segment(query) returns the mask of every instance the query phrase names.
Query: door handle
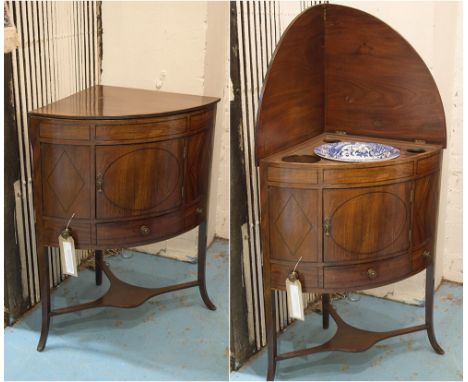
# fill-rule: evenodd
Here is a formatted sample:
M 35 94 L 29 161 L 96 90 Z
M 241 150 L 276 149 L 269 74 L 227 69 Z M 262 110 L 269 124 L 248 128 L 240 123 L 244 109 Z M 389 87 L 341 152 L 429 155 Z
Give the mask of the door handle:
M 331 226 L 331 224 L 330 219 L 325 219 L 323 224 L 324 232 L 326 236 L 330 236 Z
M 97 192 L 103 193 L 103 182 L 104 184 L 103 176 L 102 174 L 98 174 L 96 178 L 96 188 Z

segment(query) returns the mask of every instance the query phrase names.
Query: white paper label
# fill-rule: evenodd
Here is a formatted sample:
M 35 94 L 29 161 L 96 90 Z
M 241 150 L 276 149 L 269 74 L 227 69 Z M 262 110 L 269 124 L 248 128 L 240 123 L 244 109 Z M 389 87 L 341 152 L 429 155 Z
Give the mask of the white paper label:
M 65 268 L 65 272 L 69 274 L 71 274 L 75 273 L 73 257 L 74 256 L 72 247 L 70 242 L 64 240 L 63 245 L 64 252 Z
M 290 288 L 291 292 L 290 294 L 291 302 L 292 312 L 291 312 L 294 317 L 300 317 L 301 315 L 301 309 L 299 299 L 301 297 L 299 294 L 299 290 L 297 286 L 293 284 L 291 284 Z
M 63 235 L 59 236 L 60 257 L 61 259 L 62 273 L 78 277 L 78 268 L 76 256 L 75 252 L 74 241 L 72 236 L 68 236 L 66 239 Z
M 291 318 L 295 318 L 297 319 L 304 320 L 304 306 L 302 296 L 302 288 L 301 284 L 299 280 L 291 281 L 288 279 L 286 279 L 286 288 L 288 300 L 288 311 Z

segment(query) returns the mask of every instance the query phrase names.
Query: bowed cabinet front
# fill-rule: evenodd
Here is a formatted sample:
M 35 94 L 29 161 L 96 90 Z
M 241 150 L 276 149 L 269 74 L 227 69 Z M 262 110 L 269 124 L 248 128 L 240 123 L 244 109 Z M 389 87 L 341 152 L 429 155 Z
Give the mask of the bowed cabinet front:
M 268 214 L 265 220 L 267 235 L 267 248 L 272 275 L 272 286 L 284 290 L 286 277 L 293 269 L 297 261 L 301 259 L 298 269 L 304 292 L 326 292 L 343 290 L 343 284 L 346 288 L 366 289 L 407 277 L 425 268 L 424 250 L 430 253 L 433 249 L 438 200 L 439 164 L 437 154 L 432 166 L 425 170 L 430 173 L 422 176 L 412 172 L 418 161 L 406 162 L 403 167 L 411 170 L 396 176 L 397 182 L 385 180 L 383 185 L 378 182 L 372 186 L 368 180 L 365 188 L 358 184 L 353 165 L 341 165 L 340 177 L 336 177 L 336 165 L 332 165 L 332 169 L 325 168 L 330 161 L 323 160 L 314 165 L 304 164 L 300 169 L 296 164 L 294 168 L 276 167 L 279 163 L 275 158 L 267 165 L 268 181 L 262 187 L 267 200 Z M 337 181 L 353 182 L 340 185 Z M 334 172 L 332 177 L 326 173 Z M 304 177 L 298 179 L 298 173 Z M 327 184 L 327 179 L 334 183 Z

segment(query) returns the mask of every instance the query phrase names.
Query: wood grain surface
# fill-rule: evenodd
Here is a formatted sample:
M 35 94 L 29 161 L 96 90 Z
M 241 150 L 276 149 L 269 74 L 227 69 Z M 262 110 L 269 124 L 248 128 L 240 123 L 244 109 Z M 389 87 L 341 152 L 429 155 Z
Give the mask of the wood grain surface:
M 95 85 L 61 100 L 31 111 L 29 115 L 57 118 L 88 119 L 120 119 L 145 118 L 175 114 L 204 109 L 217 103 L 221 99 L 212 97 L 182 94 L 122 87 Z

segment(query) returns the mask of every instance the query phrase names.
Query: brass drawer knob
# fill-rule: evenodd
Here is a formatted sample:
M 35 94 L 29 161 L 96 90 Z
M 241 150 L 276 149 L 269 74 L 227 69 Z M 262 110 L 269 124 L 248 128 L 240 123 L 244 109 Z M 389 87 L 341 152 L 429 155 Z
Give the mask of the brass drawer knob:
M 372 280 L 373 278 L 374 280 L 377 276 L 377 271 L 375 269 L 371 268 L 370 267 L 367 271 L 368 278 Z
M 148 226 L 144 225 L 143 224 L 140 228 L 140 233 L 144 236 L 148 235 L 150 232 L 150 228 Z
M 428 250 L 424 250 L 423 255 L 424 257 L 430 259 L 431 257 L 431 252 Z

